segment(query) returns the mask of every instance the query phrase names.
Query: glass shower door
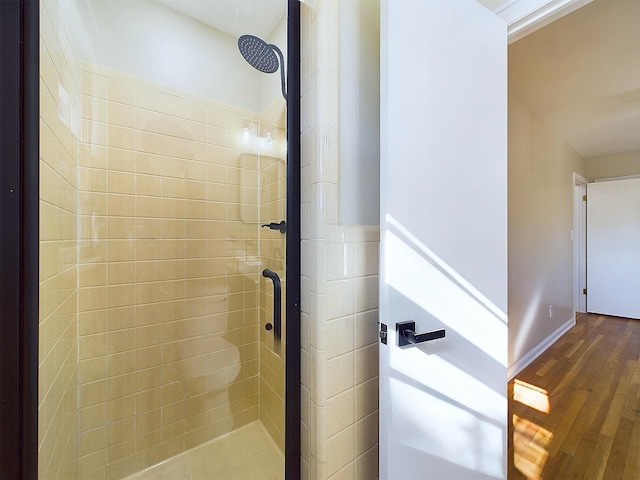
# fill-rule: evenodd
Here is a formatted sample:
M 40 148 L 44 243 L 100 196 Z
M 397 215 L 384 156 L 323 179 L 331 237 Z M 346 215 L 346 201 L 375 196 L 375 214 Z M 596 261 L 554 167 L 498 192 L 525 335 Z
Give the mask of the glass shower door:
M 196 475 L 224 474 L 226 478 L 283 478 L 285 441 L 285 279 L 287 160 L 285 58 L 287 54 L 287 1 L 281 0 L 195 2 L 171 0 L 73 0 L 65 1 L 41 0 L 41 198 L 39 472 L 40 478 L 175 478 L 176 473 Z M 280 304 L 283 338 L 278 338 L 275 314 Z M 252 47 L 247 51 L 238 40 L 252 34 Z

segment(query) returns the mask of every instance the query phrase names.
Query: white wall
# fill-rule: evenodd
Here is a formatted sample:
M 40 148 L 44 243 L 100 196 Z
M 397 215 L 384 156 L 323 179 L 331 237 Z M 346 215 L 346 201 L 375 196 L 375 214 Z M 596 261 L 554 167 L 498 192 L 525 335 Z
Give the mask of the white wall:
M 380 0 L 340 0 L 339 34 L 339 117 L 340 151 L 339 174 L 339 222 L 345 225 L 379 225 L 380 114 Z
M 258 97 L 260 111 L 262 111 L 277 98 L 281 98 L 281 82 L 280 69 L 272 74 L 261 74 L 259 92 L 259 99 Z M 284 56 L 284 61 L 285 75 L 289 73 L 286 71 L 287 57 L 287 21 L 286 14 L 276 26 L 271 34 L 264 40 L 271 44 L 276 45 L 282 52 Z M 286 76 L 285 79 L 285 88 L 287 88 L 286 83 Z
M 527 108 L 511 95 L 509 101 L 509 273 L 509 365 L 513 366 L 574 317 L 573 306 L 572 277 L 573 268 L 571 231 L 573 219 L 573 171 L 585 176 L 586 166 L 585 161 L 535 118 Z M 553 318 L 549 316 L 549 305 L 553 305 Z
M 269 102 L 264 99 L 262 84 L 270 77 L 277 77 L 272 99 L 280 92 L 279 75 L 268 76 L 252 68 L 239 53 L 236 38 L 221 32 L 152 0 L 70 0 L 60 3 L 58 13 L 65 16 L 68 20 L 80 58 L 140 78 L 257 112 L 261 111 Z M 286 51 L 286 42 L 278 46 Z
M 640 151 L 634 151 L 625 153 L 593 158 L 587 160 L 587 178 L 592 181 L 598 179 L 620 177 L 640 174 Z

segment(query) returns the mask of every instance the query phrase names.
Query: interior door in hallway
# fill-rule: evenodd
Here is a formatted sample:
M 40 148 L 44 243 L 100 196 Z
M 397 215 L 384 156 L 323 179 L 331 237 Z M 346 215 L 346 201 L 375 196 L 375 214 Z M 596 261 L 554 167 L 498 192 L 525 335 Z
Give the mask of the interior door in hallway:
M 385 0 L 381 9 L 381 250 L 380 307 L 381 336 L 380 351 L 380 479 L 494 479 L 506 477 L 507 379 L 507 286 L 506 23 L 472 0 Z M 399 334 L 399 329 L 407 326 L 406 321 L 413 333 Z
M 592 183 L 588 184 L 587 217 L 587 307 L 588 312 L 640 319 L 640 234 L 640 178 Z

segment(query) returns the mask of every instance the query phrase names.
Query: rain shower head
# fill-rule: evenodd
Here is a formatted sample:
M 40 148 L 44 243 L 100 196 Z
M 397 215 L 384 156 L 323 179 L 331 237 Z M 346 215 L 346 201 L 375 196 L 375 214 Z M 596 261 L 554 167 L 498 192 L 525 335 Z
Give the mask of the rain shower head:
M 287 97 L 285 87 L 284 58 L 282 52 L 276 45 L 268 44 L 258 37 L 251 35 L 241 35 L 238 40 L 238 47 L 241 54 L 250 65 L 261 72 L 270 74 L 276 72 L 280 66 L 281 76 L 281 82 L 282 94 L 286 101 Z
M 238 48 L 245 59 L 251 66 L 264 73 L 275 73 L 279 67 L 279 62 L 275 52 L 276 47 L 268 44 L 258 37 L 251 35 L 242 35 L 238 40 Z

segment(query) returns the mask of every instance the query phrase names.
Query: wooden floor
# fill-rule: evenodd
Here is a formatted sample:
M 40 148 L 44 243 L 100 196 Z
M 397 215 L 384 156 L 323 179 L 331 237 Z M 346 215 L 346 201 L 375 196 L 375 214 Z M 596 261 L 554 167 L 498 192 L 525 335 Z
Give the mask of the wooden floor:
M 561 480 L 588 479 L 640 480 L 640 321 L 582 313 L 578 318 L 576 326 L 509 383 L 509 480 L 528 479 Z

